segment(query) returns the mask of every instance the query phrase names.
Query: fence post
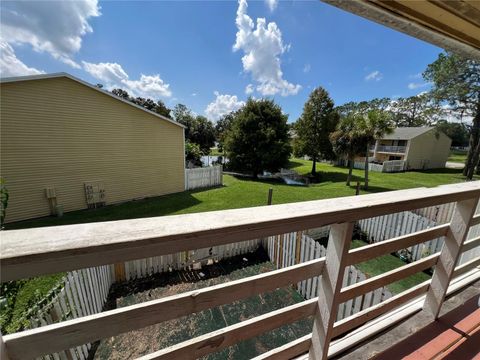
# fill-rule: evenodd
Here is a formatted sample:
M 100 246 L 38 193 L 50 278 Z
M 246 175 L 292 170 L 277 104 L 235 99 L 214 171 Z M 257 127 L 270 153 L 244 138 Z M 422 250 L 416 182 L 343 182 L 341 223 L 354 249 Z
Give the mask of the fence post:
M 461 253 L 461 249 L 470 229 L 471 221 L 475 213 L 476 207 L 479 199 L 475 198 L 457 202 L 443 246 L 433 274 L 430 286 L 425 300 L 424 307 L 427 310 L 437 319 L 446 295 L 448 287 L 453 276 L 453 273 L 459 257 Z
M 314 321 L 312 335 L 312 341 L 309 352 L 309 359 L 320 360 L 327 359 L 329 345 L 332 337 L 334 323 L 337 315 L 339 303 L 338 296 L 342 287 L 346 261 L 349 248 L 352 237 L 354 223 L 349 223 L 335 224 L 331 226 L 327 248 L 325 265 L 320 280 L 319 296 L 316 311 L 314 315 Z
M 273 189 L 271 188 L 269 188 L 268 195 L 267 205 L 271 205 L 272 203 L 272 199 Z

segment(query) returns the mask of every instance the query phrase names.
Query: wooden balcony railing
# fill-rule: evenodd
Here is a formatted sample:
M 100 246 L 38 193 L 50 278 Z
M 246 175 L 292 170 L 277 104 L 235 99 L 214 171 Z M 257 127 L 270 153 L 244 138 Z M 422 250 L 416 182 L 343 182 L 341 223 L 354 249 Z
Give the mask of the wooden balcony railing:
M 386 314 L 390 317 L 389 323 L 401 317 L 400 310 L 407 303 L 415 305 L 407 311 L 418 311 L 422 306 L 436 318 L 446 296 L 454 289 L 480 278 L 480 256 L 455 268 L 460 252 L 480 246 L 480 237 L 465 242 L 470 226 L 480 224 L 480 215 L 474 215 L 480 195 L 480 181 L 429 188 L 422 188 L 352 197 L 243 209 L 120 221 L 5 231 L 1 232 L 1 280 L 6 281 L 154 256 L 224 244 L 323 226 L 331 225 L 326 257 L 247 278 L 79 318 L 3 336 L 2 341 L 2 359 L 26 359 L 56 352 L 263 293 L 321 275 L 319 297 L 277 310 L 180 343 L 145 356 L 141 359 L 193 359 L 222 349 L 243 340 L 310 316 L 314 317 L 313 333 L 262 355 L 258 359 L 290 358 L 308 352 L 311 359 L 323 359 L 344 349 L 363 338 L 358 332 L 331 343 L 333 339 Z M 456 207 L 449 223 L 359 248 L 350 250 L 354 221 L 390 213 L 442 204 L 456 201 Z M 437 238 L 445 235 L 445 244 L 440 252 L 353 285 L 341 288 L 345 267 Z M 338 304 L 431 267 L 436 267 L 432 279 L 335 323 Z

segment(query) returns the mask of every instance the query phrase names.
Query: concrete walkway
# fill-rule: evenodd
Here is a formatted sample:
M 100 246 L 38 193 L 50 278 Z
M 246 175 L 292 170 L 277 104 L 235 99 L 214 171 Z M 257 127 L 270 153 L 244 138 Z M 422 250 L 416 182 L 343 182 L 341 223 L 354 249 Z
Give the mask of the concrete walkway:
M 451 162 L 446 162 L 446 168 L 455 169 L 462 169 L 464 168 L 464 164 L 463 163 Z

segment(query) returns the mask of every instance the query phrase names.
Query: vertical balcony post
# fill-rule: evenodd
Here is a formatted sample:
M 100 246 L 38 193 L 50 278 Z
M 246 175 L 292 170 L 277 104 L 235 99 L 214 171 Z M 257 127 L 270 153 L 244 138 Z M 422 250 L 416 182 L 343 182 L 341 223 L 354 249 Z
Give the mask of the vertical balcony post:
M 331 226 L 326 255 L 325 265 L 320 280 L 318 307 L 314 315 L 314 322 L 312 334 L 312 343 L 309 352 L 309 358 L 315 360 L 322 360 L 327 358 L 330 341 L 332 337 L 332 332 L 338 309 L 338 296 L 342 287 L 346 258 L 349 249 L 353 231 L 353 223 L 342 223 Z
M 438 318 L 439 314 L 447 292 L 448 287 L 453 276 L 454 270 L 461 252 L 462 246 L 468 234 L 477 205 L 479 199 L 475 198 L 457 202 L 452 217 L 449 228 L 445 237 L 445 241 L 440 254 L 424 304 L 424 309 L 428 311 L 433 315 L 434 319 Z

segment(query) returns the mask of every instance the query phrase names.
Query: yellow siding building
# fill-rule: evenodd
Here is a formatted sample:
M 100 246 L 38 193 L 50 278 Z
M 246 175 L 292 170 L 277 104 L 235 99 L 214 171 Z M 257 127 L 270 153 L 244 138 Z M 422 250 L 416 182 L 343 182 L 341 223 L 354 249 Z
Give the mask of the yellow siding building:
M 134 199 L 183 191 L 185 187 L 184 152 L 184 127 L 180 124 L 128 102 L 65 73 L 5 79 L 0 84 L 0 110 L 1 136 L 0 175 L 5 180 L 10 196 L 6 221 L 10 222 L 50 215 L 56 211 L 71 211 Z

